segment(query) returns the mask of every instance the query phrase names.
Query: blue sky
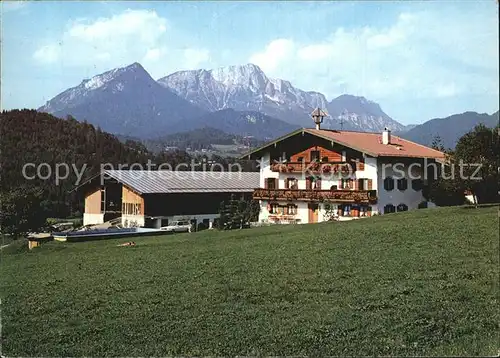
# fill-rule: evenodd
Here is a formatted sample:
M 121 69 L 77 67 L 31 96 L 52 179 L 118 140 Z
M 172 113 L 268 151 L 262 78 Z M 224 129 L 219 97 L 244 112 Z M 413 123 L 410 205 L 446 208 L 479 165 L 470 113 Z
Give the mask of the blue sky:
M 227 1 L 199 2 L 190 1 L 154 2 L 61 2 L 2 2 L 2 109 L 36 108 L 67 88 L 78 85 L 82 80 L 110 69 L 138 62 L 156 79 L 178 70 L 216 67 L 252 63 L 259 65 L 268 76 L 289 80 L 298 88 L 323 92 L 329 100 L 343 93 L 361 95 L 379 103 L 387 114 L 404 124 L 421 123 L 431 118 L 442 117 L 468 110 L 491 113 L 499 109 L 498 6 L 495 0 L 458 0 L 443 2 L 415 1 L 295 2 L 289 1 L 231 2 Z

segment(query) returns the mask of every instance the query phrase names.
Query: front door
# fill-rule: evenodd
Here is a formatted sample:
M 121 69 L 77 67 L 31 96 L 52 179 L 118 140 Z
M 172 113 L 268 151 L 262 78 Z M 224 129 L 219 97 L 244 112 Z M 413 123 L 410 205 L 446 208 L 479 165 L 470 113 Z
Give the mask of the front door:
M 319 207 L 317 203 L 310 203 L 309 205 L 308 203 L 309 215 L 309 223 L 317 223 L 318 221 L 318 213 Z

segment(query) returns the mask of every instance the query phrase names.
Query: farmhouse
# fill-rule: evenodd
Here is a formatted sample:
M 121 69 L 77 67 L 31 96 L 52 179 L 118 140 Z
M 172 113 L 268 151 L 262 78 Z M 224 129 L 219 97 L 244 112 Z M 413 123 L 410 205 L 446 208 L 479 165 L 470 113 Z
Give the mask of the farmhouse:
M 260 186 L 253 192 L 253 198 L 260 201 L 259 221 L 281 223 L 314 223 L 336 218 L 341 220 L 414 209 L 433 204 L 426 201 L 425 191 L 438 169 L 437 163 L 444 160 L 444 153 L 392 135 L 387 127 L 382 133 L 375 133 L 320 129 L 325 114 L 321 109 L 317 109 L 311 114 L 316 125 L 314 129 L 298 129 L 246 154 L 243 158 L 258 160 L 260 165 Z
M 200 222 L 211 228 L 219 216 L 219 209 L 222 202 L 230 199 L 231 195 L 251 199 L 253 189 L 259 185 L 259 172 L 170 171 L 162 170 L 157 171 L 123 170 L 104 170 L 75 189 L 85 197 L 84 225 L 99 224 L 121 217 L 121 224 L 125 227 L 145 227 L 158 228 L 166 225 L 173 220 L 189 220 L 196 226 Z

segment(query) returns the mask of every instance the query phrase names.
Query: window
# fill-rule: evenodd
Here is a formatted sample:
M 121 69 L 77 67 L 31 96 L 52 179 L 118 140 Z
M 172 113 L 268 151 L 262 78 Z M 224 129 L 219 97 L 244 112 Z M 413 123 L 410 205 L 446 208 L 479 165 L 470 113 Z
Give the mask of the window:
M 396 209 L 395 206 L 391 204 L 386 204 L 388 205 L 384 206 L 384 214 L 393 213 L 397 210 Z
M 402 203 L 398 205 L 397 210 L 399 212 L 404 211 L 408 211 L 408 206 L 406 204 Z
M 308 190 L 312 189 L 312 187 L 313 177 L 307 177 L 306 180 L 306 189 Z
M 341 182 L 341 189 L 348 190 L 352 189 L 353 185 L 352 183 L 352 179 L 342 179 Z
M 408 182 L 406 178 L 402 178 L 397 180 L 397 186 L 400 191 L 402 191 L 406 190 L 408 186 Z
M 313 182 L 313 189 L 320 190 L 321 190 L 321 179 L 315 179 Z
M 299 156 L 301 157 L 298 157 L 298 162 L 302 163 L 304 161 L 304 157 L 303 156 Z
M 101 189 L 101 208 L 100 212 L 103 213 L 106 211 L 106 191 L 105 189 Z
M 297 214 L 297 206 L 295 205 L 289 204 L 287 207 L 287 211 L 289 215 L 293 215 Z
M 413 190 L 418 191 L 422 190 L 423 186 L 423 181 L 420 179 L 413 179 L 411 185 L 412 183 L 412 186 Z
M 384 179 L 384 189 L 387 191 L 392 191 L 394 188 L 394 179 L 392 177 L 388 177 Z
M 278 179 L 274 178 L 266 178 L 266 183 L 265 181 L 266 187 L 266 188 L 271 189 L 278 189 Z
M 278 203 L 272 203 L 270 213 L 273 214 L 279 214 L 277 215 L 283 214 L 283 206 L 279 206 Z
M 342 216 L 351 216 L 351 206 L 348 204 L 341 206 L 342 214 Z
M 297 206 L 293 204 L 281 205 L 277 203 L 271 203 L 270 206 L 269 212 L 270 214 L 281 215 L 293 215 L 297 214 Z
M 122 213 L 125 215 L 141 215 L 141 204 L 139 203 L 122 203 Z
M 286 188 L 289 189 L 298 189 L 298 180 L 295 178 L 288 178 L 285 180 Z
M 358 179 L 358 190 L 368 190 L 368 179 Z
M 330 188 L 330 190 L 338 190 L 338 186 L 336 185 L 332 185 Z
M 328 162 L 329 160 L 327 156 L 325 156 L 322 158 L 322 162 Z
M 311 162 L 314 161 L 319 161 L 320 157 L 320 152 L 317 150 L 313 150 L 315 151 L 311 151 L 310 154 L 311 158 Z
M 359 216 L 371 216 L 371 207 L 369 206 L 360 206 Z

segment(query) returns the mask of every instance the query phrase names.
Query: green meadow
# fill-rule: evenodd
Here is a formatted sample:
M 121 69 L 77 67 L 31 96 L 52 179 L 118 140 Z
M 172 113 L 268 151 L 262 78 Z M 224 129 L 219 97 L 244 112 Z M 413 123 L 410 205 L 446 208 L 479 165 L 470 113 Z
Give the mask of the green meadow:
M 338 356 L 395 355 L 457 356 L 497 355 L 499 348 L 499 254 L 498 207 L 478 208 L 455 207 L 417 210 L 347 222 L 275 226 L 222 232 L 212 231 L 135 239 L 136 247 L 116 246 L 131 239 L 95 241 L 72 243 L 50 242 L 28 253 L 26 242 L 15 242 L 1 250 L 1 349 L 4 356 L 76 356 L 259 355 L 334 355 Z

